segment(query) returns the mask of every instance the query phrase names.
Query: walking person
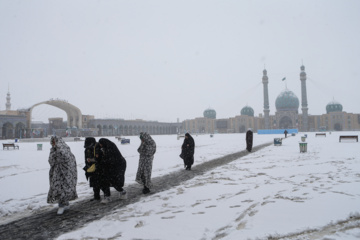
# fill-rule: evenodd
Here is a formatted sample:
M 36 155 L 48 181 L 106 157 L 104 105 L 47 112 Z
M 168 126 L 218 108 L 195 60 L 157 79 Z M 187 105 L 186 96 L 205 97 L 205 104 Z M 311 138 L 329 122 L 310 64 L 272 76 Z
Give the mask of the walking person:
M 247 129 L 249 130 L 246 133 L 246 149 L 249 151 L 247 152 L 251 152 L 253 143 L 253 133 L 251 129 Z
M 287 134 L 288 132 L 285 128 L 284 135 L 285 133 L 285 138 L 287 138 Z
M 85 160 L 85 165 L 84 169 L 87 180 L 89 180 L 90 187 L 93 187 L 94 197 L 89 201 L 95 201 L 93 200 L 99 201 L 101 200 L 100 193 L 101 189 L 104 193 L 104 197 L 110 197 L 110 189 L 109 184 L 107 178 L 103 176 L 102 157 L 102 153 L 99 143 L 97 143 L 95 138 L 91 137 L 87 137 L 84 144 L 85 152 L 84 150 Z
M 193 137 L 188 133 L 186 133 L 185 136 L 185 138 L 181 148 L 182 150 L 180 157 L 183 159 L 184 163 L 184 168 L 187 170 L 191 170 L 191 166 L 192 166 L 194 162 L 194 158 L 195 144 Z
M 74 200 L 78 197 L 76 192 L 77 176 L 77 171 L 76 160 L 69 147 L 63 140 L 61 137 L 53 136 L 50 141 L 52 147 L 50 151 L 49 160 L 50 167 L 49 176 L 49 182 L 50 186 L 47 198 L 47 203 L 53 204 L 54 203 L 58 203 L 59 208 L 58 209 L 57 214 L 62 215 L 65 210 L 69 208 L 69 201 Z
M 140 155 L 138 168 L 135 181 L 144 186 L 142 193 L 145 194 L 149 193 L 152 186 L 151 178 L 153 161 L 155 152 L 156 152 L 156 144 L 149 134 L 145 132 L 141 132 L 140 134 L 141 144 L 138 149 L 138 151 Z
M 125 173 L 127 164 L 125 159 L 120 152 L 115 143 L 105 138 L 101 138 L 99 141 L 100 146 L 103 151 L 103 156 L 99 165 L 102 171 L 100 174 L 100 186 L 107 192 L 104 192 L 105 196 L 101 203 L 107 204 L 106 203 L 110 202 L 110 189 L 108 193 L 107 191 L 110 186 L 115 188 L 119 193 L 119 199 L 127 199 L 127 193 L 123 188 L 125 181 Z

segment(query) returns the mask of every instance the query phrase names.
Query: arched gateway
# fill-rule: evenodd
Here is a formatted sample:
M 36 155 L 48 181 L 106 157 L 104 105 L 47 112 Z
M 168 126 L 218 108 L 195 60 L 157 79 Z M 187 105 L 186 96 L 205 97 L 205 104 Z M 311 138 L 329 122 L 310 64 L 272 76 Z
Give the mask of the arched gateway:
M 71 128 L 73 127 L 77 127 L 78 129 L 82 129 L 82 114 L 80 110 L 80 109 L 69 103 L 65 101 L 61 100 L 54 100 L 52 99 L 50 100 L 38 103 L 27 109 L 26 118 L 27 116 L 27 128 L 30 129 L 31 127 L 31 120 L 32 110 L 36 107 L 40 105 L 45 104 L 53 106 L 58 108 L 66 112 L 67 116 L 67 127 Z

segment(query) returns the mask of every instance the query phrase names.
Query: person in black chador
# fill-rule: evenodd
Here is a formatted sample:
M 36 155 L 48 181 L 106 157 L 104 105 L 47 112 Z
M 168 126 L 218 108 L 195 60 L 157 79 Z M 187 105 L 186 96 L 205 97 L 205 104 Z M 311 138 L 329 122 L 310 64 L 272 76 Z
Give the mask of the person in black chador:
M 246 149 L 249 151 L 247 152 L 251 152 L 253 143 L 253 133 L 251 129 L 249 129 L 246 133 Z
M 127 193 L 123 188 L 125 180 L 125 173 L 127 164 L 125 158 L 121 154 L 119 150 L 115 144 L 109 140 L 105 138 L 101 138 L 99 141 L 100 146 L 103 151 L 103 157 L 101 163 L 101 167 L 102 171 L 101 176 L 102 186 L 107 187 L 106 185 L 113 187 L 120 193 L 120 199 L 127 199 Z M 110 202 L 110 192 L 108 197 L 103 198 L 102 203 L 106 203 Z
M 193 165 L 194 161 L 195 144 L 194 140 L 190 134 L 186 132 L 185 137 L 185 138 L 181 148 L 182 148 L 182 151 L 180 156 L 183 160 L 184 162 L 184 166 L 186 170 L 191 170 L 191 166 Z
M 89 181 L 90 185 L 93 189 L 94 194 L 94 198 L 90 200 L 92 201 L 96 200 L 100 200 L 100 184 L 99 179 L 100 181 L 99 169 L 96 169 L 96 163 L 95 150 L 96 142 L 95 138 L 91 137 L 87 137 L 85 140 L 84 146 L 85 150 L 84 152 L 85 160 L 85 167 L 83 168 L 85 172 L 86 177 Z
M 287 135 L 288 131 L 286 130 L 284 131 L 285 137 L 286 139 L 287 137 Z

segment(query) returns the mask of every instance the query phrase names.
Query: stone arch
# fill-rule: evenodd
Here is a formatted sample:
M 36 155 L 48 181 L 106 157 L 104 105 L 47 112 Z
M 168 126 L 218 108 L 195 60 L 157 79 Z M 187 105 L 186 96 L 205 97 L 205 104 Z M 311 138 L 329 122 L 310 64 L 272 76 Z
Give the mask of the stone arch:
M 108 126 L 107 125 L 103 125 L 103 136 L 108 136 L 109 134 Z
M 137 130 L 135 134 L 138 135 L 139 135 L 139 134 L 141 131 L 141 126 L 139 126 L 141 125 L 137 126 Z
M 239 132 L 241 133 L 245 133 L 246 132 L 246 128 L 245 125 L 241 125 L 239 128 Z
M 337 131 L 342 131 L 342 125 L 339 123 L 335 123 L 334 126 L 334 130 Z
M 16 138 L 20 138 L 24 137 L 24 135 L 26 127 L 24 123 L 20 122 L 18 122 L 15 126 L 15 136 Z
M 101 136 L 102 136 L 103 130 L 102 132 L 102 127 L 99 123 L 97 126 L 98 130 L 98 135 Z
M 2 135 L 3 139 L 10 139 L 14 138 L 14 128 L 13 124 L 9 123 L 11 122 L 7 122 L 3 124 L 2 129 Z
M 124 135 L 128 135 L 128 126 L 126 124 L 124 127 Z
M 280 120 L 279 123 L 279 127 L 280 129 L 284 129 L 293 128 L 293 124 L 291 118 L 287 116 L 283 116 Z
M 56 107 L 66 112 L 67 116 L 67 128 L 76 127 L 79 129 L 82 129 L 82 114 L 79 108 L 65 101 L 61 100 L 49 100 L 47 101 L 41 102 L 34 105 L 28 109 L 27 110 L 27 128 L 30 129 L 31 127 L 31 120 L 32 110 L 36 107 L 40 105 L 45 104 Z
M 110 136 L 114 136 L 114 126 L 113 125 L 109 125 L 109 129 L 110 133 L 109 131 Z

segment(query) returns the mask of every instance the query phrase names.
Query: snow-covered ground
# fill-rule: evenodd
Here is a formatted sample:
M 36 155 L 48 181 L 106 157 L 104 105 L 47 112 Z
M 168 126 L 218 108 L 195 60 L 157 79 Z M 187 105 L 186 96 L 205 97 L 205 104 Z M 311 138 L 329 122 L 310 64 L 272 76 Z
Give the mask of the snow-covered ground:
M 272 145 L 188 181 L 173 189 L 142 197 L 140 201 L 117 210 L 100 220 L 93 222 L 78 230 L 62 235 L 57 239 L 91 239 L 96 238 L 135 239 L 267 239 L 273 237 L 300 239 L 360 239 L 360 143 L 350 140 L 339 143 L 339 135 L 359 135 L 358 132 L 335 132 L 324 137 L 315 137 L 315 133 L 307 133 L 308 151 L 304 153 L 299 153 L 299 144 L 302 133 L 284 140 L 282 147 Z M 50 143 L 43 143 L 43 151 L 37 151 L 36 143 L 25 143 L 19 142 L 20 150 L 0 150 L 0 218 L 6 221 L 47 208 L 56 207 L 46 203 L 49 165 L 47 161 L 50 147 Z M 207 135 L 193 136 L 196 143 L 195 165 L 203 162 L 245 149 L 245 134 L 218 134 L 211 138 Z M 182 160 L 178 157 L 182 141 L 173 136 L 152 136 L 157 144 L 157 152 L 154 159 L 153 178 L 183 168 Z M 126 185 L 134 183 L 138 160 L 138 154 L 136 150 L 140 143 L 139 137 L 130 137 L 131 145 L 122 145 L 113 138 L 127 161 Z M 78 163 L 78 189 L 79 200 L 92 197 L 92 191 L 88 186 L 82 168 L 84 164 L 83 150 L 83 142 L 68 142 L 70 147 L 75 155 Z M 282 135 L 254 135 L 254 146 L 269 142 Z

